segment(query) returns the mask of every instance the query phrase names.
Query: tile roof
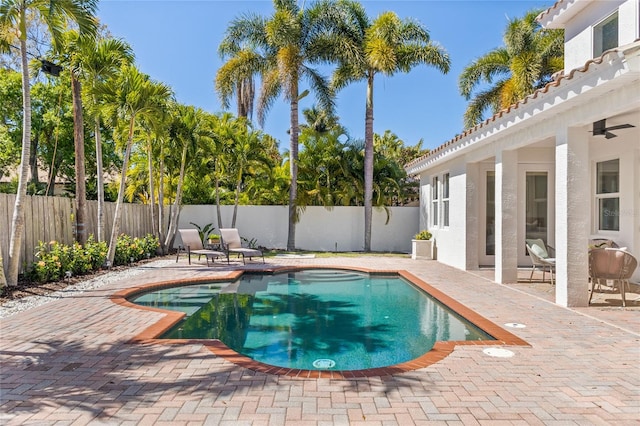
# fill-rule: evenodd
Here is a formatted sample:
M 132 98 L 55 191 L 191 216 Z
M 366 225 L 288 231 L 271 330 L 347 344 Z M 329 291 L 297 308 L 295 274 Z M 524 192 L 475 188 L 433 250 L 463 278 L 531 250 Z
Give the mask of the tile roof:
M 612 55 L 619 56 L 621 52 L 627 51 L 629 46 L 611 49 L 606 51 L 600 56 L 596 58 L 588 60 L 583 67 L 578 68 L 571 70 L 567 75 L 562 71 L 555 74 L 554 80 L 529 95 L 506 108 L 496 113 L 491 117 L 458 135 L 426 154 L 409 162 L 405 166 L 406 169 L 434 156 L 455 143 L 499 119 L 540 96 L 561 85 L 563 81 L 571 80 L 578 74 L 583 74 L 588 72 L 591 66 L 600 64 L 604 61 L 606 56 Z M 554 7 L 565 0 L 559 0 Z M 637 39 L 634 45 L 639 41 Z
M 550 7 L 543 11 L 536 17 L 536 21 L 539 21 L 552 11 L 556 9 L 562 4 L 566 2 L 566 0 L 558 0 Z

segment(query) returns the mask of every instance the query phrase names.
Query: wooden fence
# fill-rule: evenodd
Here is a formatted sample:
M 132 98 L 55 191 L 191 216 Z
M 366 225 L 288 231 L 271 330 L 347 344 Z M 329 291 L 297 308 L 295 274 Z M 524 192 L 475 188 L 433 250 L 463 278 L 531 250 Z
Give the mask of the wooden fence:
M 21 271 L 33 262 L 35 249 L 40 241 L 47 242 L 54 240 L 66 244 L 71 244 L 75 239 L 75 199 L 63 197 L 37 196 L 27 196 L 24 203 L 25 219 L 25 227 L 21 253 Z M 136 237 L 144 236 L 152 232 L 152 226 L 149 205 L 125 204 L 123 206 L 120 232 Z M 14 205 L 16 196 L 12 194 L 0 194 L 0 243 L 4 260 L 5 271 L 8 264 L 9 246 Z M 88 236 L 92 234 L 97 236 L 97 201 L 87 201 L 86 223 L 85 228 Z M 109 240 L 111 233 L 116 203 L 109 202 L 104 204 L 105 232 L 105 240 Z

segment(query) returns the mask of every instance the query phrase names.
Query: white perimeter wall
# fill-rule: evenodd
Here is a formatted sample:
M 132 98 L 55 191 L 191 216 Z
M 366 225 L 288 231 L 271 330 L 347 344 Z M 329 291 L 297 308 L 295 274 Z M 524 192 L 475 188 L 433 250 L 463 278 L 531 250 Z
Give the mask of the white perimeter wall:
M 301 250 L 332 251 L 362 251 L 364 246 L 364 207 L 334 207 L 331 211 L 321 207 L 307 207 L 302 214 L 300 221 L 296 227 L 296 248 Z M 269 248 L 286 249 L 288 233 L 288 206 L 239 206 L 236 224 L 241 236 L 250 239 L 256 238 L 258 245 Z M 388 214 L 382 209 L 373 209 L 373 217 L 371 251 L 402 252 L 410 253 L 411 249 L 411 240 L 419 229 L 419 207 L 389 207 L 390 214 L 389 223 L 385 224 Z M 190 222 L 203 226 L 211 222 L 218 231 L 216 205 L 187 205 L 182 208 L 179 221 L 179 228 L 195 228 Z M 221 216 L 223 227 L 230 227 L 233 213 L 233 206 L 221 206 Z

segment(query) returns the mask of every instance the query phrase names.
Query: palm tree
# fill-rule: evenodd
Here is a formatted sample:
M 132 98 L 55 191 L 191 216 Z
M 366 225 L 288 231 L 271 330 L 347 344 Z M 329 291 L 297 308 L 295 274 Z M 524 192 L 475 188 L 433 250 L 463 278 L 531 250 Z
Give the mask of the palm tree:
M 332 112 L 334 104 L 326 79 L 316 70 L 310 66 L 327 60 L 326 44 L 325 40 L 327 33 L 320 30 L 323 24 L 321 12 L 329 7 L 329 2 L 317 2 L 308 9 L 300 9 L 295 0 L 274 0 L 274 14 L 268 18 L 250 14 L 233 21 L 227 30 L 222 45 L 230 51 L 241 51 L 244 45 L 260 56 L 262 83 L 257 107 L 258 121 L 263 125 L 266 113 L 277 97 L 282 94 L 289 103 L 290 111 L 290 160 L 289 223 L 287 245 L 288 250 L 295 250 L 295 224 L 297 220 L 297 172 L 299 124 L 298 102 L 307 92 L 299 90 L 302 78 L 306 80 L 314 91 L 321 107 Z M 244 66 L 244 62 L 237 60 L 233 66 L 238 69 Z M 237 71 L 236 75 L 247 75 Z
M 75 191 L 76 205 L 76 240 L 81 244 L 85 243 L 87 237 L 85 231 L 86 201 L 85 156 L 84 124 L 82 94 L 82 62 L 85 51 L 92 51 L 95 46 L 95 33 L 82 38 L 76 30 L 70 30 L 64 34 L 63 41 L 59 49 L 66 58 L 66 63 L 69 67 L 70 75 L 74 130 L 74 150 L 76 187 Z
M 154 149 L 157 145 L 161 145 L 168 136 L 169 120 L 169 115 L 164 109 L 160 109 L 142 118 L 140 128 L 145 144 L 148 180 L 149 200 L 150 213 L 153 235 L 160 237 L 161 229 L 159 219 L 161 210 L 163 206 L 159 204 L 156 206 L 155 192 L 156 192 L 154 183 L 155 179 L 154 167 L 153 166 Z M 159 147 L 156 151 L 159 151 L 163 148 Z
M 148 76 L 144 75 L 134 65 L 125 65 L 116 80 L 98 84 L 96 88 L 97 95 L 103 99 L 103 103 L 110 115 L 115 120 L 114 129 L 118 124 L 127 125 L 126 139 L 121 176 L 107 259 L 113 264 L 120 225 L 122 205 L 126 184 L 126 179 L 136 124 L 136 120 L 142 116 L 150 114 L 161 109 L 172 95 L 170 88 L 163 84 L 151 81 Z
M 244 122 L 244 119 L 239 119 L 237 130 L 229 135 L 230 139 L 229 154 L 231 168 L 235 175 L 235 190 L 234 209 L 232 217 L 231 227 L 235 229 L 240 194 L 243 181 L 248 170 L 261 165 L 269 165 L 270 162 L 265 149 L 263 149 L 263 136 L 262 132 L 254 130 Z
M 76 23 L 81 34 L 94 34 L 97 28 L 97 22 L 95 15 L 97 8 L 98 0 L 3 0 L 0 4 L 0 29 L 13 31 L 19 41 L 21 56 L 23 103 L 23 124 L 21 162 L 19 170 L 19 180 L 12 221 L 9 254 L 9 263 L 7 275 L 7 285 L 17 285 L 20 262 L 20 252 L 24 230 L 24 200 L 26 196 L 27 178 L 31 140 L 31 113 L 30 80 L 27 53 L 27 15 L 33 13 L 43 21 L 51 34 L 54 45 L 58 45 L 66 24 L 71 21 Z
M 376 74 L 391 76 L 398 72 L 408 72 L 417 65 L 430 65 L 446 74 L 450 67 L 450 60 L 446 51 L 437 44 L 431 41 L 428 31 L 419 23 L 411 20 L 402 20 L 393 12 L 382 13 L 371 24 L 361 4 L 350 0 L 339 1 L 337 11 L 340 15 L 333 19 L 338 34 L 347 34 L 347 41 L 341 41 L 341 47 L 334 50 L 339 64 L 334 74 L 332 84 L 335 89 L 341 89 L 350 83 L 363 80 L 367 82 L 365 121 L 364 195 L 365 227 L 364 251 L 371 251 L 371 234 L 374 158 L 373 132 L 374 82 Z
M 536 18 L 540 10 L 529 11 L 523 18 L 517 18 L 509 21 L 503 37 L 504 46 L 497 48 L 478 58 L 465 68 L 459 78 L 459 91 L 470 102 L 464 115 L 464 126 L 469 129 L 482 121 L 483 113 L 490 108 L 494 114 L 509 106 L 547 84 L 552 79 L 552 75 L 563 68 L 563 48 L 564 42 L 563 31 L 544 29 L 537 23 Z M 479 91 L 475 91 L 482 82 L 490 86 Z
M 131 47 L 124 41 L 112 38 L 100 39 L 93 45 L 83 46 L 80 62 L 82 72 L 84 76 L 85 86 L 89 94 L 93 108 L 94 130 L 96 154 L 97 194 L 97 241 L 104 241 L 105 237 L 104 224 L 104 180 L 101 126 L 101 112 L 99 106 L 99 99 L 95 91 L 95 87 L 113 77 L 119 72 L 122 66 L 133 63 L 134 57 Z
M 265 63 L 262 56 L 249 48 L 243 48 L 238 45 L 231 39 L 226 39 L 220 45 L 218 50 L 220 55 L 223 59 L 228 58 L 227 62 L 220 67 L 216 75 L 215 84 L 215 88 L 220 98 L 223 108 L 228 109 L 230 104 L 230 97 L 235 94 L 237 101 L 237 116 L 241 118 L 252 119 L 254 106 L 255 92 L 254 76 L 258 74 L 264 69 Z

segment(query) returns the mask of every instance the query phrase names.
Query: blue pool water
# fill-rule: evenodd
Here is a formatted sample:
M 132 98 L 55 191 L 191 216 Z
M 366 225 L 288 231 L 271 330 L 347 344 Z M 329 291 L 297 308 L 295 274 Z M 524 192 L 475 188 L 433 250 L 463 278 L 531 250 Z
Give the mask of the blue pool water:
M 282 367 L 312 370 L 357 370 L 394 365 L 420 357 L 431 349 L 436 341 L 489 340 L 493 338 L 455 314 L 424 292 L 397 275 L 382 276 L 342 270 L 312 269 L 303 271 L 275 274 L 245 273 L 237 282 L 202 284 L 162 289 L 141 295 L 131 301 L 137 304 L 181 311 L 188 316 L 160 338 L 177 338 L 218 339 L 237 352 L 263 363 Z

